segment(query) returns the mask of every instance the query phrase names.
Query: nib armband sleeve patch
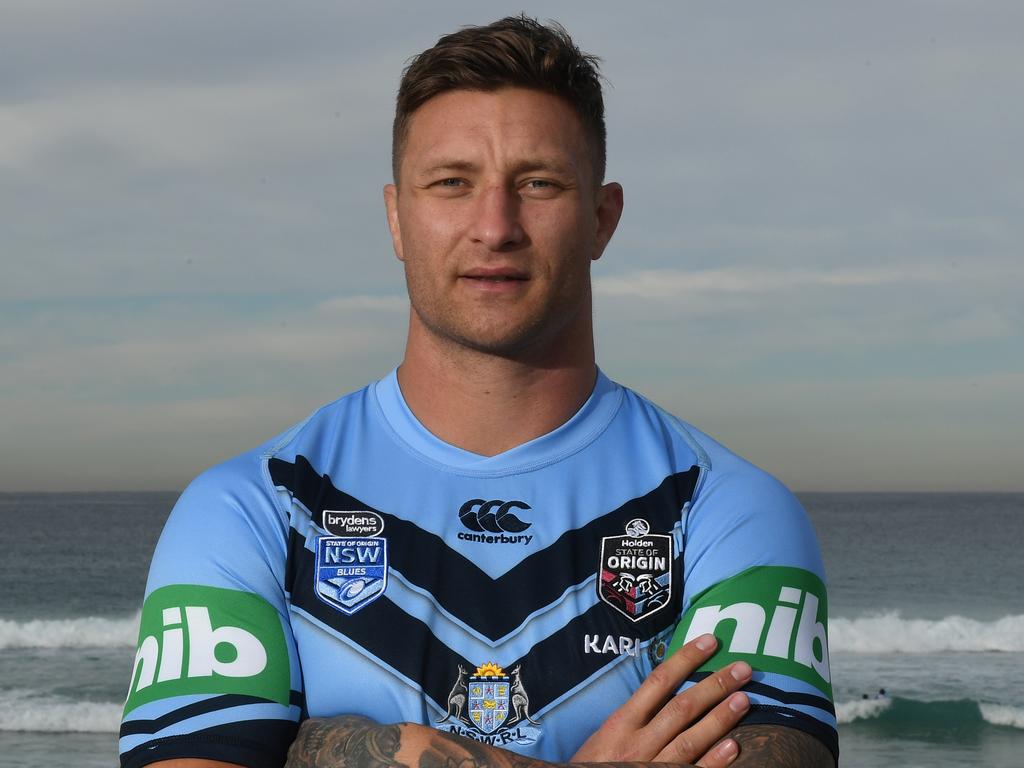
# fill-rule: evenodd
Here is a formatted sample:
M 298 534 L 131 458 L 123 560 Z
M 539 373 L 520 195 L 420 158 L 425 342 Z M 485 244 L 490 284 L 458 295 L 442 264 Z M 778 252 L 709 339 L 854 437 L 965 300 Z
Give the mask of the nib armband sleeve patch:
M 252 593 L 215 587 L 191 585 L 171 585 L 154 590 L 146 600 L 142 612 L 139 641 L 125 710 L 126 714 L 147 703 L 179 696 L 211 694 L 242 694 L 288 706 L 290 693 L 289 657 L 280 616 L 266 600 Z
M 710 672 L 736 661 L 747 661 L 755 671 L 784 675 L 805 682 L 832 701 L 827 636 L 827 599 L 825 585 L 819 577 L 805 569 L 777 566 L 761 566 L 750 568 L 709 588 L 695 596 L 674 633 L 670 652 L 704 633 L 715 634 L 720 648 L 701 668 L 699 672 Z

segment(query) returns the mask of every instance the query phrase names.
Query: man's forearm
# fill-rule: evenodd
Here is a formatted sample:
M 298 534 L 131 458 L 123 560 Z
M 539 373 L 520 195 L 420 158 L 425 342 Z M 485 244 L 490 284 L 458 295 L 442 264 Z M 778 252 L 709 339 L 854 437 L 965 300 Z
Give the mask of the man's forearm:
M 740 743 L 740 753 L 732 768 L 833 768 L 836 763 L 831 753 L 822 742 L 807 733 L 793 728 L 771 725 L 748 725 L 736 727 L 729 735 Z
M 381 725 L 362 717 L 342 716 L 329 719 L 312 719 L 304 723 L 289 752 L 286 768 L 549 768 L 558 764 L 527 757 L 453 734 L 414 724 L 395 724 Z M 666 763 L 589 763 L 560 765 L 583 765 L 595 768 L 665 768 Z

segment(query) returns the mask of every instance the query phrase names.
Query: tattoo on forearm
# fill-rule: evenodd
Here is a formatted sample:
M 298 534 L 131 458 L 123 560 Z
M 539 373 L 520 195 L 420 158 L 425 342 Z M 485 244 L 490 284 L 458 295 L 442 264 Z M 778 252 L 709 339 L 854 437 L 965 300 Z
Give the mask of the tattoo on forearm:
M 401 732 L 398 725 L 379 725 L 367 719 L 353 716 L 344 716 L 330 719 L 315 718 L 304 722 L 289 752 L 286 768 L 406 768 L 394 758 L 400 748 Z
M 431 737 L 428 747 L 423 751 L 417 768 L 666 768 L 663 763 L 617 762 L 596 762 L 559 764 L 524 756 L 499 748 L 487 746 L 475 741 L 449 733 L 440 732 Z M 674 768 L 686 768 L 686 766 L 678 765 Z
M 832 754 L 820 741 L 809 734 L 793 728 L 769 725 L 746 725 L 734 729 L 729 735 L 740 744 L 740 754 L 730 768 L 736 768 L 769 766 L 781 768 L 832 768 L 836 765 Z
M 599 762 L 558 764 L 524 756 L 503 749 L 487 746 L 463 737 L 441 732 L 433 736 L 428 747 L 423 751 L 418 768 L 666 768 L 664 764 L 629 762 Z M 678 765 L 673 768 L 686 768 L 686 766 Z
M 402 747 L 402 731 L 399 725 L 381 725 L 365 718 L 353 716 L 340 716 L 331 719 L 313 718 L 303 723 L 289 751 L 285 768 L 647 768 L 664 768 L 663 764 L 625 763 L 583 763 L 559 765 L 483 744 L 454 734 L 434 731 L 430 734 L 415 766 L 407 766 L 398 761 L 396 756 Z
M 431 736 L 429 744 L 422 752 L 418 768 L 537 768 L 550 765 L 543 761 L 529 758 L 510 752 L 489 747 L 470 739 L 441 732 Z

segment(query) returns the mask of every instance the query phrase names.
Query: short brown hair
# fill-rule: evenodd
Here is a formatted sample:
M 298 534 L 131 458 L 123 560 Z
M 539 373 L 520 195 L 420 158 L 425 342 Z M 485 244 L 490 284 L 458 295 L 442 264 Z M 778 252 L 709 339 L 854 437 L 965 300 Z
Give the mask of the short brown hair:
M 601 183 L 605 173 L 606 134 L 598 58 L 580 51 L 564 28 L 555 21 L 545 25 L 525 15 L 504 18 L 486 26 L 468 26 L 440 38 L 434 46 L 414 57 L 404 70 L 398 93 L 393 128 L 392 160 L 394 177 L 397 181 L 410 120 L 414 112 L 431 98 L 451 90 L 474 90 L 493 91 L 503 87 L 525 87 L 551 93 L 564 99 L 579 116 L 592 151 L 595 183 Z

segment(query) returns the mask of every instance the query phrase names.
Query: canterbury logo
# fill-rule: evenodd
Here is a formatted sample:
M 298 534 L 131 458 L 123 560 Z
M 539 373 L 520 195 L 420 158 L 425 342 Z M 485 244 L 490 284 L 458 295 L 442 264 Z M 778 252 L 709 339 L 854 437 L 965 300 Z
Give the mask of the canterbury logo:
M 530 510 L 530 506 L 524 502 L 516 500 L 509 501 L 495 500 L 471 499 L 462 505 L 459 511 L 459 517 L 463 525 L 470 530 L 477 532 L 506 533 L 518 533 L 524 531 L 530 527 L 532 523 L 524 522 L 511 512 L 512 509 Z

